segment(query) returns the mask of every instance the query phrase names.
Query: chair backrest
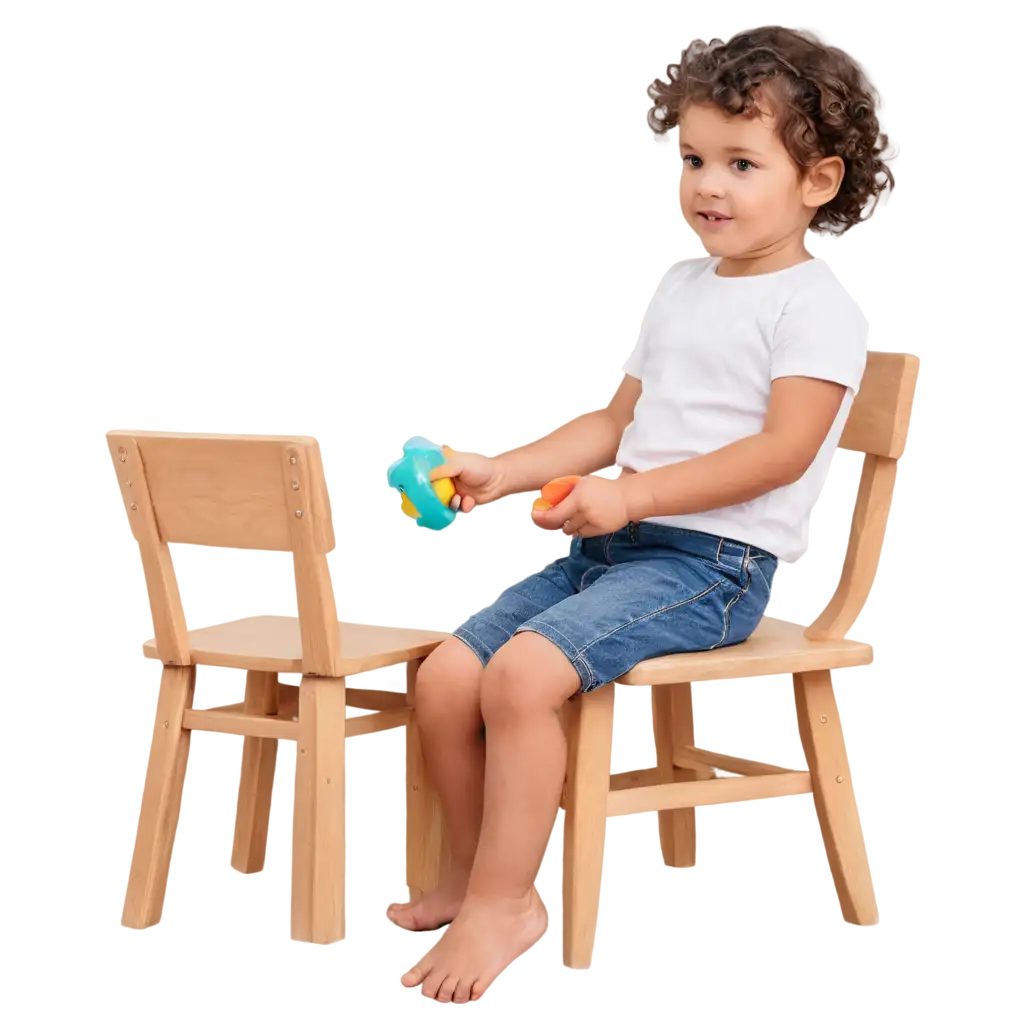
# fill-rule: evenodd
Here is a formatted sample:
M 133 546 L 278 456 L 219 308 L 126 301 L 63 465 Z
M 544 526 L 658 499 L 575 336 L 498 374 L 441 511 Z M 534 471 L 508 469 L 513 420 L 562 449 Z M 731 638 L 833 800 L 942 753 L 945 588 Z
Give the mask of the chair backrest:
M 852 407 L 840 441 L 840 447 L 864 453 L 864 461 L 843 571 L 838 587 L 825 610 L 804 633 L 810 639 L 838 639 L 844 637 L 862 610 L 870 591 L 877 570 L 895 483 L 897 461 L 904 451 L 919 368 L 919 358 L 910 354 L 870 352 L 861 385 Z
M 175 542 L 224 547 L 292 551 L 302 643 L 303 673 L 326 676 L 337 675 L 340 656 L 336 607 L 325 554 L 335 547 L 330 507 L 318 443 L 314 438 L 112 431 L 106 435 L 132 532 L 140 547 L 153 619 L 157 651 L 164 664 L 187 665 L 190 660 L 187 631 L 168 543 Z

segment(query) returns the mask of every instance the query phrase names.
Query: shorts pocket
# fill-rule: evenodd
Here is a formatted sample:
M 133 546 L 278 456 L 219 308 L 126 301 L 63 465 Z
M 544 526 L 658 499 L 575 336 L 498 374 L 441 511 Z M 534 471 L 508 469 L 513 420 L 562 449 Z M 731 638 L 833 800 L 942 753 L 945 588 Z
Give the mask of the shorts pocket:
M 764 555 L 751 556 L 749 564 L 750 571 L 755 582 L 765 588 L 769 595 L 778 563 L 774 556 Z
M 749 558 L 747 563 L 746 584 L 732 596 L 725 609 L 723 639 L 716 647 L 735 645 L 749 638 L 761 621 L 767 608 L 776 564 L 774 558 L 763 556 Z

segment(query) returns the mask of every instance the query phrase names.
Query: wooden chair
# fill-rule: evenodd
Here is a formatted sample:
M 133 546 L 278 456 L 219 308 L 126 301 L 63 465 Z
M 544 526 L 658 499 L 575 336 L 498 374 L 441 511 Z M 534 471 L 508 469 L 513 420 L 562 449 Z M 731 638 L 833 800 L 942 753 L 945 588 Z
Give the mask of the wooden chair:
M 870 353 L 863 381 L 842 435 L 841 446 L 865 454 L 845 563 L 839 585 L 826 609 L 809 628 L 765 617 L 747 642 L 713 651 L 666 656 L 642 662 L 616 682 L 627 686 L 650 686 L 657 767 L 610 775 L 614 685 L 608 685 L 569 701 L 562 716 L 570 746 L 564 795 L 563 958 L 568 967 L 589 968 L 595 937 L 607 817 L 657 810 L 663 859 L 669 866 L 686 867 L 695 864 L 695 806 L 812 792 L 843 916 L 847 922 L 864 925 L 877 923 L 878 915 L 831 678 L 831 670 L 871 663 L 871 646 L 844 638 L 865 604 L 876 572 L 894 487 L 897 461 L 904 449 L 920 360 L 911 355 Z M 795 771 L 703 750 L 695 746 L 690 684 L 695 681 L 783 674 L 793 673 L 798 727 L 809 770 Z M 715 778 L 715 768 L 740 777 Z
M 141 555 L 156 637 L 143 646 L 144 655 L 163 663 L 155 725 L 122 921 L 127 927 L 144 928 L 160 921 L 192 730 L 245 735 L 231 864 L 240 872 L 258 872 L 263 866 L 278 739 L 297 740 L 292 858 L 291 935 L 295 940 L 328 943 L 344 938 L 344 802 L 346 737 L 406 726 L 407 780 L 407 880 L 411 893 L 435 886 L 442 856 L 442 829 L 438 802 L 426 782 L 412 708 L 418 664 L 449 634 L 338 622 L 326 554 L 335 546 L 330 509 L 318 444 L 313 438 L 183 434 L 112 431 L 107 438 L 128 518 Z M 168 542 L 293 552 L 299 618 L 266 616 L 243 619 L 191 631 L 187 630 Z M 223 666 L 247 670 L 244 703 L 204 710 L 192 708 L 197 665 Z M 345 687 L 347 676 L 398 663 L 407 663 L 407 694 Z M 298 687 L 278 683 L 280 672 L 303 673 Z M 378 712 L 345 720 L 346 705 Z

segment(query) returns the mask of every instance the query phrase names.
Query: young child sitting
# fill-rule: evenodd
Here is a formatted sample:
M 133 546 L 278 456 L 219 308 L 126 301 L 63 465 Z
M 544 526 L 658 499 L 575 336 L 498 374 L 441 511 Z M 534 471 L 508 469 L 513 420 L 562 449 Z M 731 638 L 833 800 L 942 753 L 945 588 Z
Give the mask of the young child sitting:
M 572 696 L 611 683 L 643 659 L 742 643 L 765 612 L 778 559 L 794 563 L 807 549 L 808 522 L 864 371 L 868 322 L 826 263 L 805 249 L 806 230 L 839 234 L 869 216 L 892 174 L 879 155 L 889 140 L 878 128 L 875 91 L 849 55 L 806 34 L 771 25 L 707 45 L 697 39 L 649 90 L 649 126 L 660 135 L 679 125 L 681 210 L 709 256 L 677 262 L 664 274 L 647 309 L 621 383 L 607 408 L 585 413 L 536 442 L 495 457 L 458 451 L 432 477 L 453 477 L 465 511 L 569 474 L 583 477 L 565 501 L 533 516 L 537 525 L 572 536 L 568 554 L 504 591 L 493 605 L 474 615 L 426 659 L 419 672 L 416 701 L 427 771 L 440 796 L 451 839 L 452 867 L 437 889 L 387 911 L 392 922 L 411 930 L 451 927 L 401 982 L 443 1002 L 478 999 L 498 974 L 544 934 L 548 915 L 533 884 L 559 807 L 567 749 L 557 710 Z M 614 464 L 622 468 L 616 480 L 590 474 Z

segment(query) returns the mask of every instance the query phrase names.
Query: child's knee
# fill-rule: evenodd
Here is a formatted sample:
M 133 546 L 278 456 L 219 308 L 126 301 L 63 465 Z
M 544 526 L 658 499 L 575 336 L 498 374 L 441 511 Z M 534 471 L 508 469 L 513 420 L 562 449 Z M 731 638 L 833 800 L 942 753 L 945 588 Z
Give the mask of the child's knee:
M 440 715 L 447 718 L 460 717 L 460 712 L 479 715 L 480 691 L 483 668 L 477 656 L 460 640 L 453 638 L 443 642 L 425 660 L 417 673 L 415 699 L 417 718 L 428 722 Z
M 540 711 L 557 711 L 579 687 L 578 674 L 562 651 L 545 638 L 533 632 L 525 632 L 515 636 L 494 655 L 483 675 L 481 686 L 481 706 L 485 722 L 500 718 L 534 714 Z

